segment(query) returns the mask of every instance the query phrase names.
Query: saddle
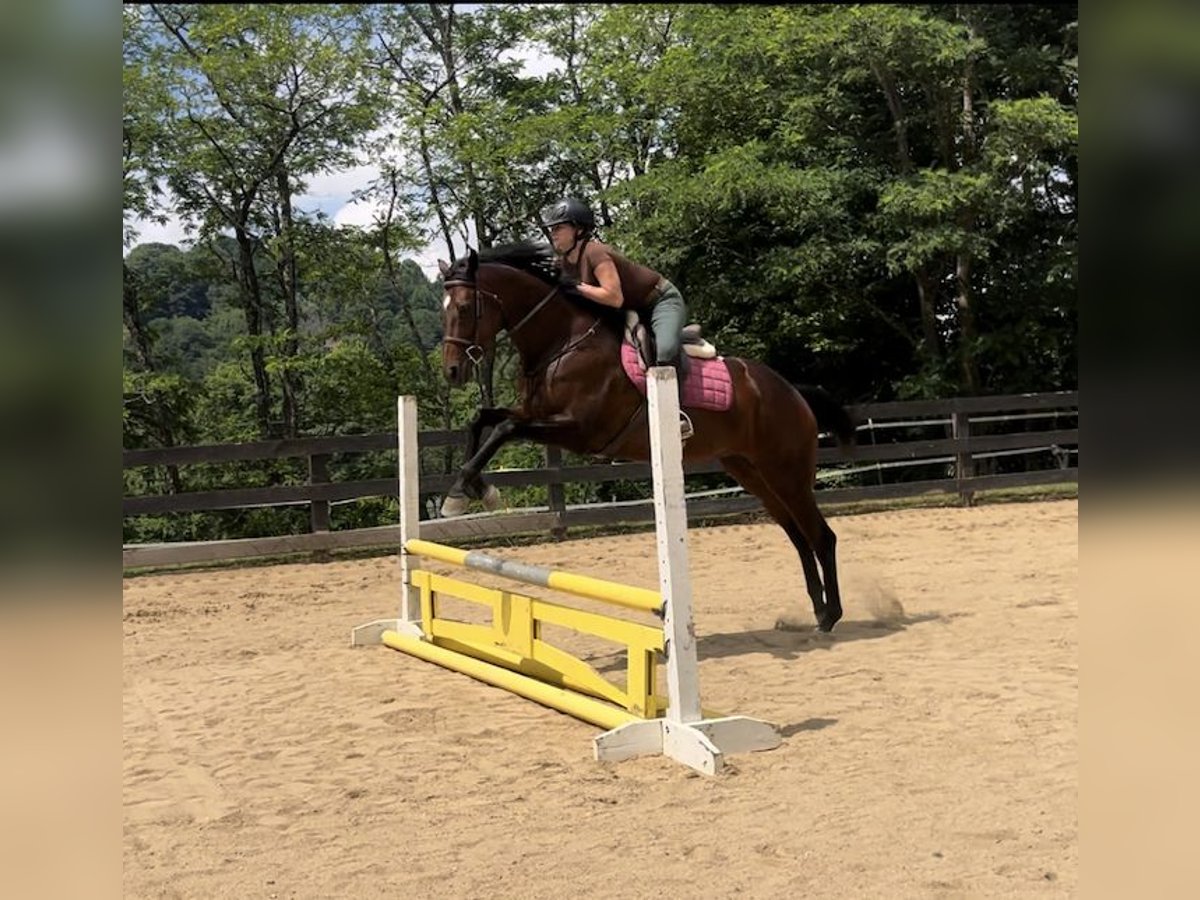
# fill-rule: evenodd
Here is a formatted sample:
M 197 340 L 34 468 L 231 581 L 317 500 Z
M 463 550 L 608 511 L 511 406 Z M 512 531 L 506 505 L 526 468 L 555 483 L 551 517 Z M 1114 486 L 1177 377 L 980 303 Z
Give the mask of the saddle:
M 643 323 L 635 310 L 627 310 L 626 316 L 624 341 L 635 349 L 639 363 L 643 370 L 655 365 L 656 355 L 652 330 Z M 693 322 L 681 330 L 681 348 L 684 355 L 700 359 L 715 359 L 718 354 L 716 348 L 702 336 L 701 326 Z
M 725 359 L 717 354 L 716 348 L 702 337 L 699 325 L 692 324 L 683 329 L 681 341 L 681 406 L 687 409 L 706 409 L 720 412 L 731 408 L 733 397 L 732 379 Z M 625 338 L 621 347 L 621 364 L 628 378 L 644 397 L 646 393 L 647 372 L 656 359 L 652 331 L 640 322 L 636 312 L 630 310 L 626 315 Z M 687 418 L 684 434 L 690 434 L 691 422 Z

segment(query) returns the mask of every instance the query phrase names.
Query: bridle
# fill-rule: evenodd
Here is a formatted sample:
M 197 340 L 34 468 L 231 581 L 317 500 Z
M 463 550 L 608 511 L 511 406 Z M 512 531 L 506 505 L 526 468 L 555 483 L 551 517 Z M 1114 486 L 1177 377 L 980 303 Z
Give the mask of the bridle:
M 472 289 L 474 310 L 473 333 L 471 340 L 454 336 L 444 335 L 443 342 L 462 346 L 467 357 L 474 365 L 477 384 L 480 390 L 481 402 L 484 395 L 484 377 L 481 364 L 486 350 L 479 344 L 479 330 L 483 309 L 483 297 L 492 300 L 500 311 L 502 327 L 497 331 L 497 336 L 505 331 L 510 339 L 561 291 L 562 285 L 558 283 L 512 327 L 504 327 L 507 317 L 502 300 L 498 294 L 479 288 L 478 280 L 472 281 L 462 277 L 442 282 L 444 288 L 459 287 L 468 287 Z M 582 335 L 569 340 L 550 357 L 539 364 L 535 370 L 526 371 L 525 378 L 532 378 L 564 358 L 594 335 L 602 321 L 598 312 L 589 328 Z M 643 402 L 635 409 L 633 414 L 614 438 L 605 445 L 605 451 L 628 431 L 644 406 Z
M 480 288 L 477 281 L 468 281 L 464 279 L 457 279 L 443 282 L 444 287 L 469 287 L 473 290 L 474 311 L 472 340 L 451 336 L 443 336 L 443 343 L 450 343 L 463 346 L 465 355 L 478 367 L 484 356 L 484 348 L 478 343 L 479 327 L 483 310 L 483 297 L 490 298 L 500 310 L 502 324 L 508 319 L 503 304 L 498 294 Z M 513 335 L 536 315 L 560 290 L 560 285 L 555 285 L 525 316 L 512 327 L 503 327 L 496 333 L 506 332 L 510 339 Z
M 485 351 L 478 342 L 479 325 L 482 314 L 482 305 L 481 294 L 494 300 L 499 308 L 503 318 L 503 306 L 496 294 L 486 291 L 481 291 L 476 282 L 471 282 L 463 280 L 454 280 L 442 283 L 445 288 L 461 286 L 470 286 L 473 290 L 474 307 L 473 320 L 473 335 L 471 340 L 447 335 L 443 335 L 443 343 L 450 343 L 463 346 L 465 355 L 478 367 L 482 360 Z

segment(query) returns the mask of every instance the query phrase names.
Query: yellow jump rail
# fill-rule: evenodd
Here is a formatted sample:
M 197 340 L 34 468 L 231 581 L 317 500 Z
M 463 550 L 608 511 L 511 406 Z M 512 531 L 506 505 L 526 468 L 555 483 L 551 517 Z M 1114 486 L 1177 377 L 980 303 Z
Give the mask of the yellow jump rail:
M 504 560 L 476 551 L 469 551 L 419 539 L 410 539 L 404 545 L 408 553 L 480 571 L 491 572 L 523 583 L 546 587 L 579 596 L 611 603 L 627 608 L 655 613 L 661 617 L 663 613 L 663 604 L 660 592 L 592 577 L 559 571 L 513 561 Z

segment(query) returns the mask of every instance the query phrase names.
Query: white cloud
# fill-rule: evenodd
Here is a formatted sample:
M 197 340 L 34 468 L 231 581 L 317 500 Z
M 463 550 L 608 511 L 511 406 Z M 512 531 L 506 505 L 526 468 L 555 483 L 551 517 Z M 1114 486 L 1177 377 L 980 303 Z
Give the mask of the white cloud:
M 332 207 L 344 203 L 356 191 L 366 188 L 379 174 L 379 167 L 373 164 L 359 165 L 349 169 L 317 175 L 309 179 L 306 191 L 296 199 L 296 207 L 309 211 L 315 207 L 328 213 Z
M 380 173 L 378 161 L 367 161 L 343 170 L 320 174 L 309 179 L 304 194 L 297 197 L 295 203 L 297 209 L 311 213 L 318 211 L 324 212 L 336 227 L 371 227 L 387 210 L 382 203 L 370 200 L 351 201 L 354 192 L 366 188 Z M 170 215 L 165 225 L 142 219 L 123 219 L 126 226 L 132 225 L 138 231 L 133 244 L 158 242 L 187 247 L 190 242 L 182 220 Z M 505 52 L 504 59 L 516 59 L 521 62 L 523 77 L 540 77 L 562 68 L 561 61 L 534 48 L 526 46 Z M 436 235 L 429 244 L 408 255 L 416 261 L 426 276 L 432 279 L 438 277 L 438 259 L 450 259 L 447 248 L 432 219 L 426 225 L 429 234 Z M 367 136 L 364 142 L 363 156 L 372 151 L 365 150 L 388 140 L 389 131 L 381 129 Z M 472 225 L 468 226 L 470 246 L 477 246 L 477 239 Z M 462 253 L 461 237 L 455 234 L 456 248 Z M 474 5 L 463 5 L 463 11 L 469 11 Z
M 382 202 L 366 199 L 357 201 L 345 203 L 336 210 L 332 217 L 333 222 L 337 227 L 352 226 L 365 228 L 374 226 L 377 220 L 381 220 L 386 215 L 387 207 Z
M 136 231 L 136 235 L 133 241 L 133 246 L 145 243 L 157 243 L 172 244 L 185 249 L 191 242 L 186 232 L 183 220 L 177 217 L 170 217 L 164 224 L 141 218 L 123 220 L 126 226 L 132 226 Z
M 171 216 L 164 225 L 142 218 L 124 220 L 126 225 L 131 225 L 138 231 L 132 246 L 147 243 L 158 243 L 171 244 L 186 249 L 191 243 L 184 226 L 184 220 Z M 386 210 L 383 204 L 366 200 L 346 203 L 339 207 L 331 217 L 333 224 L 337 227 L 373 227 L 377 216 L 381 217 Z M 450 259 L 444 239 L 439 234 L 422 248 L 403 254 L 416 261 L 428 279 L 435 279 L 439 275 L 438 259 Z M 468 235 L 471 246 L 476 246 L 476 237 L 473 226 L 468 223 Z M 456 248 L 460 255 L 463 249 L 460 236 L 455 234 Z M 434 233 L 432 220 L 425 224 Z
M 418 265 L 427 279 L 434 280 L 440 276 L 439 259 L 447 259 L 448 255 L 445 251 L 444 243 L 439 241 L 440 250 L 437 245 L 429 245 L 411 257 Z
M 434 240 L 419 251 L 415 258 L 427 277 L 431 279 L 438 277 L 439 273 L 438 259 L 450 260 L 450 255 L 445 240 L 439 235 Z M 471 247 L 478 247 L 477 237 L 473 223 L 467 222 L 468 242 Z M 459 235 L 455 235 L 455 244 L 459 255 L 462 255 L 464 249 Z
M 515 59 L 521 61 L 521 75 L 526 78 L 543 77 L 548 74 L 562 69 L 563 62 L 554 57 L 543 53 L 539 50 L 528 46 L 524 46 L 514 50 L 505 51 L 500 58 L 506 61 Z
M 417 262 L 426 277 L 432 280 L 439 276 L 438 259 L 449 260 L 450 256 L 446 243 L 438 228 L 436 220 L 431 217 L 423 223 L 426 233 L 432 236 L 431 241 L 415 251 L 407 251 L 401 255 Z M 378 201 L 361 200 L 344 204 L 331 217 L 335 227 L 352 227 L 372 228 L 386 213 L 386 205 Z M 470 246 L 477 246 L 477 237 L 473 223 L 467 222 L 467 236 Z M 461 255 L 463 248 L 461 236 L 457 231 L 454 236 L 457 252 Z

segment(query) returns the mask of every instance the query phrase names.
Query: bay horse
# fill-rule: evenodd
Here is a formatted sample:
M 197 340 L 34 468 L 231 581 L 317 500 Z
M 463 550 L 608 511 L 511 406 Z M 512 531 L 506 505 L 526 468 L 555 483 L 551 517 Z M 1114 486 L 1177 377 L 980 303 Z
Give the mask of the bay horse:
M 443 515 L 453 506 L 465 511 L 467 500 L 498 496 L 482 477 L 483 469 L 504 443 L 523 439 L 584 455 L 643 461 L 650 459 L 646 400 L 622 368 L 623 312 L 588 301 L 561 275 L 549 246 L 522 242 L 466 254 L 452 265 L 439 261 L 445 291 L 442 322 L 444 375 L 451 387 L 462 387 L 501 332 L 505 331 L 520 357 L 519 406 L 481 408 L 469 426 L 467 459 L 447 497 Z M 715 459 L 742 487 L 761 501 L 768 514 L 782 527 L 798 553 L 819 630 L 829 632 L 842 616 L 836 561 L 836 538 L 813 497 L 819 429 L 833 431 L 844 451 L 854 443 L 855 428 L 846 410 L 822 388 L 795 387 L 764 363 L 725 356 L 732 383 L 733 402 L 726 412 L 688 408 L 695 434 L 684 445 L 684 462 Z M 484 441 L 483 430 L 493 428 Z

